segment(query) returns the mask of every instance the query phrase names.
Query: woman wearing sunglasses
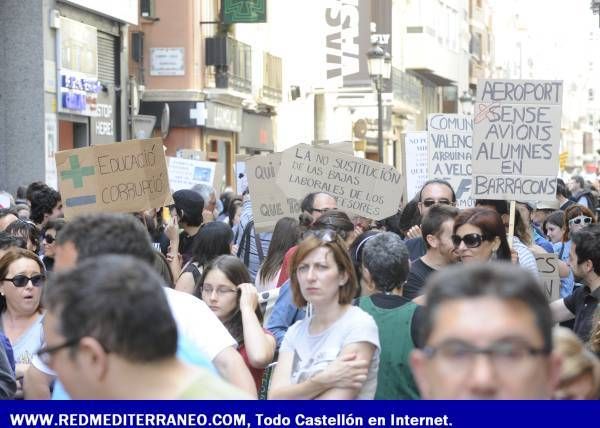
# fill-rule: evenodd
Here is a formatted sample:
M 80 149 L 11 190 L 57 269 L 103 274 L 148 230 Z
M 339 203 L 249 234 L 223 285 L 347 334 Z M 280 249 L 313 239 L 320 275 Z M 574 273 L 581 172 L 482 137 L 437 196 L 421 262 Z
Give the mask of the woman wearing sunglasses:
M 0 329 L 9 339 L 13 347 L 16 365 L 16 374 L 19 390 L 21 386 L 20 382 L 32 359 L 43 343 L 42 321 L 43 314 L 40 302 L 45 276 L 45 267 L 34 252 L 17 248 L 9 250 L 0 260 Z
M 496 211 L 486 208 L 472 208 L 460 211 L 455 220 L 452 239 L 455 250 L 460 259 L 463 263 L 478 262 L 485 262 L 491 260 L 500 260 L 511 261 L 511 252 L 507 240 L 505 227 L 500 216 Z
M 43 237 L 43 252 L 42 261 L 44 264 L 46 271 L 49 272 L 53 270 L 55 253 L 56 249 L 55 248 L 56 244 L 55 244 L 57 233 L 63 228 L 66 223 L 64 219 L 55 219 L 49 220 L 44 230 Z
M 380 346 L 377 326 L 371 316 L 352 303 L 357 287 L 355 272 L 344 242 L 334 232 L 317 237 L 313 235 L 306 238 L 298 247 L 292 259 L 291 272 L 291 287 L 296 307 L 304 307 L 308 302 L 307 317 L 297 322 L 287 330 L 280 349 L 278 362 L 273 375 L 269 395 L 270 399 L 373 399 L 376 388 Z
M 571 244 L 571 234 L 590 224 L 595 223 L 595 219 L 591 210 L 581 205 L 576 204 L 568 207 L 564 214 L 564 224 L 563 228 L 562 241 L 558 242 L 554 244 L 554 252 L 562 262 L 568 263 Z M 572 293 L 575 283 L 573 275 L 570 268 L 566 276 L 561 271 L 561 283 L 560 296 L 564 298 L 568 296 Z

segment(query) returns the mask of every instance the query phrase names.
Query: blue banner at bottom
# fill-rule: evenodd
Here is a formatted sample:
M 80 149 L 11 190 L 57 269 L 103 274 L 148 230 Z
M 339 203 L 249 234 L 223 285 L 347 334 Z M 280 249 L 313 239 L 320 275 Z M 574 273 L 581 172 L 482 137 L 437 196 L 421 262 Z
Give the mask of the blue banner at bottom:
M 419 401 L 264 401 L 244 402 L 210 401 L 168 402 L 146 401 L 57 401 L 38 402 L 27 401 L 5 401 L 0 406 L 0 427 L 191 427 L 244 428 L 315 427 L 483 427 L 564 427 L 586 426 L 594 420 L 600 409 L 599 401 L 578 402 L 570 401 L 509 401 L 497 402 L 479 401 L 475 402 Z

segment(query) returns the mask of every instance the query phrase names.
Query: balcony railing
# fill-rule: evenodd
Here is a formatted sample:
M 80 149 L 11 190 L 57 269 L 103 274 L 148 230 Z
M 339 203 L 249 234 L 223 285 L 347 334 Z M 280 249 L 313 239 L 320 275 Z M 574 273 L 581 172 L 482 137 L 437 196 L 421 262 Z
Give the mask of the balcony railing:
M 282 100 L 282 60 L 281 58 L 268 53 L 264 53 L 263 58 L 263 76 L 262 97 L 270 99 L 279 102 Z
M 251 46 L 230 37 L 224 38 L 206 38 L 206 45 L 207 57 L 206 87 L 211 88 L 228 88 L 239 92 L 248 93 L 252 93 L 252 50 Z
M 422 99 L 422 82 L 417 78 L 397 68 L 392 67 L 392 81 L 393 95 L 394 99 L 398 99 L 403 101 L 416 109 L 421 109 Z

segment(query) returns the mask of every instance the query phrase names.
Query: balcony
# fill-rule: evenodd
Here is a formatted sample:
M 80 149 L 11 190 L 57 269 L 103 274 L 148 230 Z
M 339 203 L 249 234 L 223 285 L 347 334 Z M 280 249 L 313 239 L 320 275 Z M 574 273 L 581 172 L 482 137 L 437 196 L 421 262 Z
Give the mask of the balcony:
M 251 46 L 235 39 L 230 37 L 212 37 L 206 39 L 205 63 L 207 67 L 206 73 L 205 87 L 209 88 L 226 89 L 243 94 L 250 94 L 252 91 L 252 50 Z
M 392 67 L 392 88 L 394 104 L 402 103 L 406 106 L 415 110 L 421 110 L 422 106 L 422 82 L 417 78 L 397 68 Z
M 260 90 L 260 97 L 265 101 L 279 103 L 282 101 L 282 59 L 269 53 L 265 52 L 263 55 L 263 82 L 262 87 Z

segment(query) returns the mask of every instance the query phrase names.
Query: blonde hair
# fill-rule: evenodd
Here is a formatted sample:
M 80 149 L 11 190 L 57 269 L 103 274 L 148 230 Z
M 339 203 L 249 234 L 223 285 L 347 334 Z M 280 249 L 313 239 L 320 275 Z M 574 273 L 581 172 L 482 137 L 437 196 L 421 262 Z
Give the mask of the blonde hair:
M 596 356 L 584 347 L 584 345 L 575 333 L 568 329 L 563 327 L 555 327 L 553 331 L 554 347 L 554 352 L 562 358 L 561 370 L 559 380 L 558 391 L 567 386 L 574 381 L 585 375 L 591 375 L 592 387 L 586 399 L 596 399 L 600 394 L 600 362 Z

